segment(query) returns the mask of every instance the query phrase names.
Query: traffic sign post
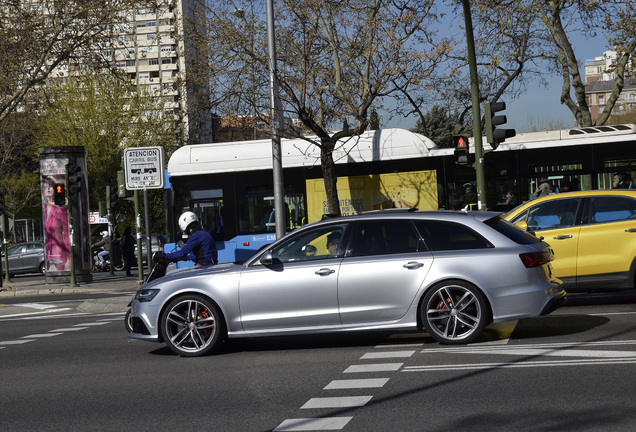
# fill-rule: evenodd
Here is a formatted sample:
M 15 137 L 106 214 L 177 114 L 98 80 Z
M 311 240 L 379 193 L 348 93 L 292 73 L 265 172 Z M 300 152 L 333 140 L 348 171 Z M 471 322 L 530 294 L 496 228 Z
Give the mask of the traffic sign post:
M 124 150 L 124 169 L 125 173 L 126 189 L 131 190 L 160 189 L 164 187 L 164 156 L 162 147 L 133 147 Z

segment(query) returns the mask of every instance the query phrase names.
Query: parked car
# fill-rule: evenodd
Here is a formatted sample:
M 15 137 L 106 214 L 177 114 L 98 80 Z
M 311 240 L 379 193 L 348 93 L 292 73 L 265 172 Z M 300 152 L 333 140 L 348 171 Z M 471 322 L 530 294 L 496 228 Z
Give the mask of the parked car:
M 554 194 L 527 202 L 515 208 L 505 215 L 506 219 L 539 236 L 549 243 L 555 254 L 554 269 L 555 273 L 564 283 L 565 289 L 569 291 L 580 291 L 618 289 L 635 289 L 636 267 L 636 190 L 622 189 L 618 190 L 584 191 Z
M 136 293 L 132 302 L 132 338 L 165 343 L 175 352 L 183 356 L 203 355 L 211 351 L 225 338 L 350 331 L 423 328 L 435 339 L 448 345 L 473 342 L 489 323 L 539 316 L 559 307 L 566 294 L 553 274 L 548 245 L 504 220 L 495 212 L 412 211 L 400 210 L 365 213 L 355 216 L 333 218 L 301 227 L 268 246 L 246 261 L 172 273 L 145 286 Z
M 167 236 L 160 234 L 151 234 L 151 250 L 152 254 L 158 251 L 163 251 L 165 245 L 167 241 Z M 142 255 L 144 263 L 147 262 L 147 249 L 146 245 L 147 241 L 146 235 L 141 237 L 142 249 Z M 135 244 L 135 257 L 137 253 L 137 247 Z
M 9 264 L 9 275 L 12 276 L 17 274 L 34 273 L 45 274 L 45 266 L 44 245 L 40 242 L 25 242 L 8 247 L 7 252 Z M 2 274 L 6 274 L 4 252 L 2 254 Z

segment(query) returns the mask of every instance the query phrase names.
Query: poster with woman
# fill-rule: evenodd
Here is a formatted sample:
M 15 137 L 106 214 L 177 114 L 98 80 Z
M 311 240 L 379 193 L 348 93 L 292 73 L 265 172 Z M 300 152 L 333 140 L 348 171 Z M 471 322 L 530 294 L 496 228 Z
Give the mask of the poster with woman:
M 54 204 L 54 188 L 56 184 L 65 184 L 65 176 L 66 172 L 65 168 L 67 161 L 66 159 L 47 159 L 40 162 L 41 185 L 42 191 L 42 212 L 44 231 L 45 255 L 46 269 L 53 272 L 58 271 L 67 271 L 71 269 L 70 254 L 69 229 L 68 211 L 66 207 Z

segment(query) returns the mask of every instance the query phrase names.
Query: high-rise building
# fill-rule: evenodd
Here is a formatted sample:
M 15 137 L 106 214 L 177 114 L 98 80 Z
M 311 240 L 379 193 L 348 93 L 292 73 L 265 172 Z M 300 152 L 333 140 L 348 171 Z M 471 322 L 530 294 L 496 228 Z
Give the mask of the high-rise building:
M 202 50 L 194 44 L 195 34 L 201 27 L 198 22 L 198 17 L 202 17 L 197 8 L 200 3 L 193 0 L 157 0 L 152 7 L 138 7 L 127 11 L 121 15 L 121 21 L 111 23 L 109 31 L 110 35 L 106 41 L 100 41 L 101 57 L 106 61 L 108 66 L 124 71 L 133 83 L 147 88 L 154 97 L 161 98 L 167 113 L 174 115 L 183 122 L 183 129 L 186 135 L 184 141 L 189 144 L 213 142 L 210 109 L 207 102 L 209 93 L 208 81 L 204 78 L 206 71 Z M 59 66 L 55 77 L 63 79 L 74 72 L 73 65 L 66 64 Z

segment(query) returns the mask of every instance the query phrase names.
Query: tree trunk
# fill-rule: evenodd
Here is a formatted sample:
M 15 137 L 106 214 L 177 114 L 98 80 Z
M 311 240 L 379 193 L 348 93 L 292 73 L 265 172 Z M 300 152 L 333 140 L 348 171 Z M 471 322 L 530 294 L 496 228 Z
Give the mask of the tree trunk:
M 328 206 L 328 213 L 334 215 L 341 215 L 338 194 L 337 187 L 337 180 L 335 172 L 335 164 L 333 158 L 333 151 L 335 147 L 335 141 L 329 137 L 323 137 L 321 140 L 321 163 Z

